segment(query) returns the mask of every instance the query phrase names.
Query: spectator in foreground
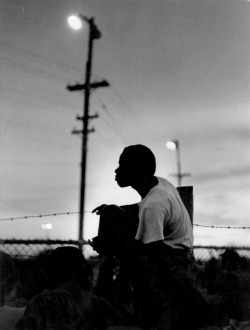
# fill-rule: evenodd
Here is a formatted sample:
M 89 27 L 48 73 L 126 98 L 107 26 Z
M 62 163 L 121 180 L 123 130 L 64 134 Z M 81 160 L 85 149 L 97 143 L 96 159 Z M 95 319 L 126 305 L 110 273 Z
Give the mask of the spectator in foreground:
M 48 257 L 48 277 L 50 280 L 50 289 L 47 289 L 33 297 L 28 304 L 23 317 L 17 324 L 16 329 L 21 330 L 58 330 L 69 329 L 73 330 L 90 329 L 105 329 L 109 326 L 123 324 L 124 322 L 119 313 L 106 301 L 88 292 L 92 284 L 92 269 L 84 257 L 79 249 L 72 247 L 61 247 L 54 250 Z
M 0 303 L 1 301 L 0 308 L 0 330 L 14 330 L 17 322 L 22 317 L 24 313 L 25 307 L 17 307 L 16 303 L 17 297 L 17 283 L 16 270 L 14 262 L 10 255 L 1 251 L 0 252 Z

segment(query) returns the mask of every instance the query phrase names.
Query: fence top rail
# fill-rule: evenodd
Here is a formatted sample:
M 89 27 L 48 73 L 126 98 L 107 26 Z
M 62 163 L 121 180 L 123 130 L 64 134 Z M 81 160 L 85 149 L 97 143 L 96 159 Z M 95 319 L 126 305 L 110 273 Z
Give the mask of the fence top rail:
M 197 249 L 212 249 L 216 250 L 227 249 L 244 250 L 249 250 L 250 252 L 250 246 L 216 246 L 210 245 L 212 246 L 202 245 L 196 245 L 192 248 Z
M 0 239 L 0 245 L 10 244 L 14 244 L 21 245 L 21 244 L 28 245 L 36 244 L 55 245 L 62 245 L 66 244 L 75 245 L 79 245 L 79 240 L 58 240 L 34 239 L 5 239 Z M 250 250 L 250 246 L 224 246 L 204 245 L 194 245 L 193 249 L 212 249 L 216 250 L 227 249 L 231 249 L 242 250 L 240 249 L 246 250 Z M 81 240 L 83 244 L 89 244 L 89 242 L 85 240 Z
M 34 240 L 30 239 L 4 239 L 0 239 L 0 244 L 4 245 L 5 244 L 23 244 L 27 245 L 34 244 L 44 244 L 48 245 L 59 244 L 68 244 L 77 245 L 79 244 L 79 240 L 55 240 L 37 239 Z M 82 240 L 83 245 L 84 244 L 88 244 L 88 241 Z

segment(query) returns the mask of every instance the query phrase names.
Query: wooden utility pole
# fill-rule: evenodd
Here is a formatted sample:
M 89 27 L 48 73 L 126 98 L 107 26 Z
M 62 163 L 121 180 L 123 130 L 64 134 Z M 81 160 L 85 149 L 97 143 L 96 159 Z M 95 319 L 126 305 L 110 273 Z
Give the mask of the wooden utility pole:
M 101 38 L 101 34 L 94 22 L 94 18 L 93 17 L 89 19 L 84 16 L 78 15 L 89 24 L 89 34 L 88 51 L 88 55 L 86 64 L 85 83 L 83 84 L 69 85 L 68 84 L 66 88 L 70 91 L 80 91 L 84 90 L 84 99 L 83 116 L 77 116 L 76 119 L 82 121 L 83 125 L 82 130 L 73 130 L 71 134 L 82 134 L 82 145 L 81 150 L 82 154 L 81 167 L 80 197 L 79 225 L 79 248 L 82 249 L 83 241 L 84 219 L 85 188 L 86 182 L 86 171 L 87 155 L 87 151 L 88 133 L 94 132 L 94 128 L 88 129 L 89 120 L 92 119 L 97 118 L 98 114 L 93 115 L 89 115 L 89 111 L 90 95 L 91 89 L 102 87 L 108 87 L 109 83 L 105 80 L 99 82 L 95 82 L 91 83 L 92 54 L 93 52 L 93 40 Z

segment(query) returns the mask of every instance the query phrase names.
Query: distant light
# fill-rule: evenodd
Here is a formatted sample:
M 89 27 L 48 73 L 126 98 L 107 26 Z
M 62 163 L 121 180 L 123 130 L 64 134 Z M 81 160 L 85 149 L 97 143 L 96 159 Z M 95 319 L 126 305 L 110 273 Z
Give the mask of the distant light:
M 53 229 L 51 228 L 53 227 L 51 223 L 45 223 L 47 224 L 43 224 L 41 225 L 42 229 L 47 230 Z
M 177 148 L 176 143 L 172 141 L 168 141 L 166 144 L 167 148 L 172 149 L 170 150 L 175 150 Z
M 69 16 L 68 19 L 68 23 L 71 28 L 75 30 L 78 30 L 82 28 L 82 22 L 81 20 L 78 16 L 72 15 L 73 16 Z

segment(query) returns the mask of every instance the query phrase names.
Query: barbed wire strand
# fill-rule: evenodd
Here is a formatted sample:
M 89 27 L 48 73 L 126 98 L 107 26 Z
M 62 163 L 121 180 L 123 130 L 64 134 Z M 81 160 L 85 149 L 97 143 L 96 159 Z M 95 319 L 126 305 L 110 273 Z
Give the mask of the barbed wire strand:
M 39 218 L 55 216 L 66 215 L 79 214 L 79 212 L 62 212 L 60 213 L 42 214 L 38 215 L 22 216 L 18 217 L 0 218 L 0 221 L 10 221 L 24 219 L 35 218 Z M 231 229 L 250 229 L 250 226 L 223 226 L 209 225 L 193 224 L 193 226 L 208 228 L 212 228 Z M 92 213 L 92 211 L 84 211 L 84 213 Z
M 16 220 L 32 218 L 39 218 L 53 216 L 64 215 L 79 214 L 79 212 L 62 212 L 60 213 L 45 214 L 41 215 L 34 215 L 26 216 L 14 217 L 4 218 L 0 219 L 0 221 L 4 221 L 11 220 L 11 221 Z M 84 213 L 87 212 L 92 212 L 90 211 L 84 211 Z
M 194 226 L 201 227 L 217 228 L 228 229 L 250 229 L 250 227 L 248 226 L 219 226 L 211 225 L 207 225 L 193 224 Z

